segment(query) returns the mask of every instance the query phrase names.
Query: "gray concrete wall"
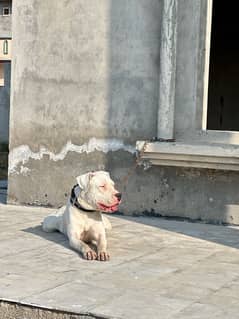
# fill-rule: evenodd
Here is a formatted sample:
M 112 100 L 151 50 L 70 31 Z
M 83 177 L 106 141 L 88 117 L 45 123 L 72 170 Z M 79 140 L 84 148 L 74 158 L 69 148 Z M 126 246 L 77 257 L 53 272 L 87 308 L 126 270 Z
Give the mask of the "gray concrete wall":
M 105 169 L 110 171 L 123 194 L 123 203 L 120 209 L 127 214 L 138 214 L 142 213 L 184 217 L 219 222 L 239 223 L 238 216 L 238 173 L 231 172 L 190 169 L 153 167 L 146 171 L 139 167 L 130 177 L 126 186 L 122 181 L 134 164 L 135 159 L 133 154 L 136 140 L 149 139 L 157 134 L 158 89 L 160 34 L 160 28 L 162 1 L 154 0 L 109 1 L 81 0 L 43 2 L 39 0 L 14 1 L 13 36 L 15 40 L 13 59 L 13 79 L 9 168 L 9 202 L 27 204 L 61 206 L 70 192 L 76 176 L 89 170 Z M 185 15 L 181 10 L 180 20 L 185 21 Z M 181 30 L 182 35 L 189 30 Z M 185 91 L 185 81 L 181 82 Z M 176 92 L 180 92 L 179 84 Z M 189 19 L 190 11 L 186 15 Z
M 158 98 L 158 68 L 161 1 L 156 0 L 142 0 L 122 1 L 72 0 L 67 3 L 57 1 L 45 2 L 37 0 L 14 1 L 13 14 L 13 36 L 14 40 L 13 59 L 13 86 L 11 112 L 11 148 L 9 201 L 26 203 L 59 205 L 65 201 L 65 194 L 69 192 L 75 176 L 91 169 L 110 169 L 112 156 L 120 155 L 120 166 L 116 176 L 123 176 L 133 162 L 133 153 L 136 140 L 156 135 L 156 118 Z M 88 152 L 84 152 L 82 144 L 88 147 Z M 24 183 L 27 187 L 20 187 Z

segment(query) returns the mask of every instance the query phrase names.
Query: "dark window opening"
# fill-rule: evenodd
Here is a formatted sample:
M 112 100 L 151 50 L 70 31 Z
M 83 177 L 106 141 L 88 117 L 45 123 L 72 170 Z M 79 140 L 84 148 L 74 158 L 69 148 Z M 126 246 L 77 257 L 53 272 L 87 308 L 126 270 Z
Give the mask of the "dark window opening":
M 209 77 L 208 100 L 207 129 L 212 130 L 239 131 L 239 43 L 238 39 L 239 37 L 238 14 L 236 3 L 230 2 L 230 5 L 226 2 L 222 0 L 214 0 L 213 4 L 212 25 L 211 41 L 210 58 Z
M 3 15 L 5 16 L 9 16 L 10 14 L 10 8 L 8 7 L 4 7 L 3 10 Z

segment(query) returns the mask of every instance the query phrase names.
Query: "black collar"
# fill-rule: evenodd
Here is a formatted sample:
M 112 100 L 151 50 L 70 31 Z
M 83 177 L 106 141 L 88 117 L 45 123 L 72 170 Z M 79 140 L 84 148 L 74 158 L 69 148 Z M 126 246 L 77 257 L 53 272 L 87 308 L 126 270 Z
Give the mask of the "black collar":
M 77 183 L 76 185 L 74 185 L 71 191 L 70 203 L 71 203 L 73 207 L 75 207 L 80 210 L 82 210 L 86 212 L 94 212 L 95 210 L 86 209 L 79 204 L 81 203 L 79 203 L 75 193 L 75 188 L 79 186 Z

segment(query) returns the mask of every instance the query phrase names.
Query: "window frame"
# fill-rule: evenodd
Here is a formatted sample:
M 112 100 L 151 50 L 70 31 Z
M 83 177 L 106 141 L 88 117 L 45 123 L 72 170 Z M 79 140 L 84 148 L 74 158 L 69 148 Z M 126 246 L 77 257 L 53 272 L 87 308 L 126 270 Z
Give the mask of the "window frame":
M 212 10 L 213 0 L 196 0 L 192 2 L 177 0 L 164 0 L 164 6 L 161 33 L 160 70 L 159 80 L 164 82 L 159 84 L 158 127 L 157 137 L 161 139 L 175 138 L 175 143 L 165 142 L 148 142 L 142 155 L 142 159 L 150 162 L 154 165 L 160 165 L 209 168 L 235 170 L 239 170 L 239 132 L 235 131 L 218 131 L 206 129 L 210 53 Z M 165 80 L 164 73 L 162 73 L 162 65 L 169 66 L 170 76 Z M 174 94 L 173 103 L 167 95 L 167 92 L 164 88 L 168 86 L 174 88 L 168 94 Z M 169 24 L 170 30 L 163 27 L 163 23 L 170 21 L 174 20 L 176 24 Z M 164 33 L 171 34 L 168 44 L 162 43 L 167 37 Z M 137 144 L 137 149 L 140 150 L 144 144 L 139 140 Z M 172 51 L 169 55 L 162 51 L 166 48 Z M 173 10 L 168 10 L 168 6 L 175 9 Z M 163 121 L 168 125 L 162 126 Z M 161 102 L 166 100 L 166 104 Z M 172 113 L 174 116 L 172 120 Z
M 12 39 L 9 37 L 0 37 L 0 63 L 5 62 L 9 62 L 11 61 L 12 49 Z M 7 41 L 7 53 L 4 53 L 4 44 L 5 42 L 3 41 Z
M 10 16 L 11 14 L 10 6 L 6 7 L 3 7 L 2 10 L 2 16 Z M 5 10 L 8 10 L 8 14 L 5 13 Z
M 201 7 L 202 12 L 200 20 L 200 34 L 198 55 L 199 59 L 199 71 L 197 81 L 197 97 L 198 95 L 196 110 L 197 108 L 196 127 L 195 138 L 199 141 L 212 143 L 233 144 L 239 144 L 239 131 L 233 131 L 213 130 L 207 129 L 207 121 L 208 99 L 208 87 L 209 75 L 210 53 L 211 34 L 212 18 L 212 11 L 213 1 L 217 0 L 201 0 L 202 8 Z

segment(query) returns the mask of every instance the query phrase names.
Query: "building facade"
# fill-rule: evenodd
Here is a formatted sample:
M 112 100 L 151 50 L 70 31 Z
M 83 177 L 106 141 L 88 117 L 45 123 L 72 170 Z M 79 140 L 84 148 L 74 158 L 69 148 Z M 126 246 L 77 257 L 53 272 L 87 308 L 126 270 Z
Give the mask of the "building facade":
M 0 149 L 7 149 L 9 141 L 9 121 L 10 99 L 10 90 L 11 68 L 11 16 L 12 4 L 9 0 L 7 1 L 0 1 Z
M 9 203 L 52 206 L 57 207 L 64 204 L 77 175 L 93 170 L 104 169 L 110 171 L 123 194 L 122 212 L 126 214 L 144 214 L 172 216 L 216 222 L 239 224 L 239 202 L 238 187 L 239 183 L 238 114 L 236 107 L 237 94 L 235 81 L 237 69 L 236 48 L 222 40 L 227 38 L 226 29 L 233 30 L 233 39 L 236 35 L 236 29 L 229 15 L 226 19 L 221 1 L 201 0 L 133 0 L 129 1 L 105 0 L 101 1 L 71 0 L 67 2 L 31 0 L 13 2 L 13 20 L 12 24 L 13 40 L 9 168 Z M 143 165 L 136 168 L 125 183 L 125 178 L 134 166 L 136 146 L 140 150 L 147 140 L 142 159 Z M 222 11 L 228 28 L 220 29 Z M 219 29 L 222 39 L 213 31 Z

